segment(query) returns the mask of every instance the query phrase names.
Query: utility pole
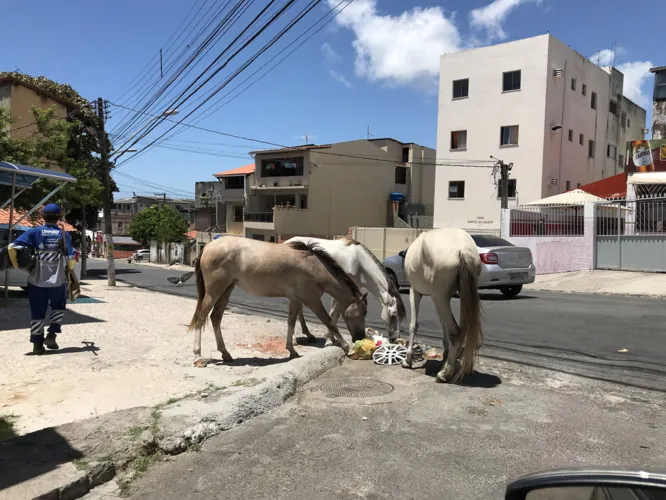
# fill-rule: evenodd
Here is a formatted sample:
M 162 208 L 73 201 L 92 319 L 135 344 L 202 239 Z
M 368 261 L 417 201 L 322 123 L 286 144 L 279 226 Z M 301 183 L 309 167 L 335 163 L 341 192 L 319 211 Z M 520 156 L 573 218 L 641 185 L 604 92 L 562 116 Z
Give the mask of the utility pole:
M 160 262 L 161 248 L 161 236 L 160 232 L 161 226 L 161 219 L 162 211 L 166 203 L 166 193 L 154 193 L 156 197 L 161 195 L 163 198 L 163 204 L 161 208 L 158 201 L 158 204 L 157 202 L 158 214 L 157 237 L 157 251 L 158 255 L 157 256 L 158 262 Z
M 499 160 L 500 175 L 501 201 L 501 209 L 508 209 L 509 181 L 509 173 L 513 167 L 513 163 L 506 164 L 501 160 Z
M 108 286 L 116 286 L 114 251 L 112 235 L 111 206 L 112 198 L 110 183 L 110 168 L 108 146 L 107 138 L 105 130 L 105 102 L 101 97 L 97 99 L 98 131 L 100 143 L 100 151 L 102 166 L 104 173 L 104 188 L 103 205 L 104 227 L 104 239 L 106 243 L 107 255 L 107 282 Z
M 87 227 L 86 220 L 86 204 L 82 202 L 81 208 L 82 218 L 81 227 L 82 231 L 81 252 L 81 277 L 83 278 L 87 277 L 87 240 L 86 231 Z

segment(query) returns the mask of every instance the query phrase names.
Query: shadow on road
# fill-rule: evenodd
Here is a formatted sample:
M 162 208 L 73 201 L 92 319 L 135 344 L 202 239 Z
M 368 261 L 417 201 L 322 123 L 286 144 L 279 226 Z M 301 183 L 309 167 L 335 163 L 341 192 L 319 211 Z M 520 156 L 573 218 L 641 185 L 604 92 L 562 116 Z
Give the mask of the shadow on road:
M 290 358 L 288 356 L 283 358 L 268 358 L 254 357 L 236 358 L 230 362 L 225 362 L 220 359 L 210 359 L 208 364 L 218 366 L 252 366 L 259 367 L 275 365 L 289 362 Z
M 488 388 L 493 388 L 499 386 L 502 382 L 501 378 L 492 374 L 474 371 L 474 373 L 463 378 L 463 380 L 458 384 L 465 387 Z M 435 377 L 442 368 L 442 360 L 427 360 L 425 364 L 424 363 L 425 374 L 431 377 Z
M 85 279 L 98 280 L 102 279 L 106 279 L 107 272 L 106 269 L 87 269 L 87 275 Z M 129 274 L 138 274 L 142 272 L 140 269 L 126 269 L 118 268 L 114 271 L 116 275 Z
M 491 291 L 481 290 L 479 292 L 479 296 L 482 301 L 509 301 L 514 300 L 535 299 L 539 298 L 534 296 L 521 294 L 510 298 L 506 297 L 498 291 L 496 293 Z M 400 292 L 403 295 L 409 295 L 409 289 L 401 289 Z M 459 299 L 458 292 L 452 297 L 458 299 Z
M 97 352 L 101 349 L 93 342 L 89 341 L 82 341 L 81 343 L 85 345 L 81 347 L 67 347 L 56 350 L 47 350 L 43 355 L 70 354 L 74 353 L 89 352 L 97 356 Z M 25 354 L 26 355 L 33 355 L 32 351 Z

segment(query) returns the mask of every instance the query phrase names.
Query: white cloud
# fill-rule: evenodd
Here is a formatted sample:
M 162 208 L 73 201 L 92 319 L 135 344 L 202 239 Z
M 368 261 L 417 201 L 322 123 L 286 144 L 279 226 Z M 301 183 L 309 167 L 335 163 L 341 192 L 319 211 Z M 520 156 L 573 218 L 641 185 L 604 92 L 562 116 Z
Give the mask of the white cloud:
M 470 20 L 470 24 L 473 28 L 482 29 L 487 32 L 487 37 L 489 42 L 495 39 L 502 40 L 508 38 L 502 26 L 508 16 L 511 12 L 522 4 L 530 2 L 539 4 L 542 0 L 495 0 L 485 7 L 474 9 L 469 14 Z
M 345 76 L 341 74 L 334 70 L 330 69 L 329 73 L 334 79 L 348 88 L 352 88 L 353 86 L 346 78 Z
M 320 48 L 324 58 L 324 61 L 329 64 L 333 64 L 341 60 L 342 58 L 331 46 L 329 43 L 325 42 Z
M 649 69 L 655 66 L 649 61 L 636 61 L 634 62 L 629 62 L 618 65 L 616 68 L 624 74 L 624 95 L 641 106 L 647 109 L 650 103 L 650 99 L 644 90 L 644 86 L 648 81 L 651 75 Z
M 616 53 L 613 49 L 604 49 L 595 53 L 588 59 L 598 66 L 608 66 L 612 65 L 615 59 Z
M 417 7 L 398 16 L 385 15 L 378 13 L 376 0 L 356 0 L 337 16 L 336 22 L 353 31 L 355 38 L 353 45 L 356 53 L 355 66 L 355 74 L 369 80 L 401 85 L 410 84 L 431 90 L 435 89 L 439 73 L 439 61 L 442 54 L 459 51 L 462 45 L 460 35 L 453 21 L 453 16 L 447 18 L 440 7 L 421 8 Z M 331 8 L 338 4 L 338 0 L 327 0 Z

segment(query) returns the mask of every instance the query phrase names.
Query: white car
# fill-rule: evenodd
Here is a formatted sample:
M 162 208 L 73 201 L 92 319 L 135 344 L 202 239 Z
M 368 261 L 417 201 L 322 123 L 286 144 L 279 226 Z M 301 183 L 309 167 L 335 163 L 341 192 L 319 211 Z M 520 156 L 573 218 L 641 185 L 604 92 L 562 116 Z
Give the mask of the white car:
M 488 235 L 471 235 L 477 247 L 482 264 L 482 268 L 478 289 L 498 289 L 507 297 L 514 297 L 520 293 L 524 284 L 535 282 L 536 271 L 530 249 L 525 247 L 517 247 L 500 237 Z M 407 250 L 403 250 L 398 255 L 389 257 L 383 261 L 382 265 L 398 287 L 408 287 L 409 283 L 404 273 L 404 260 Z
M 5 281 L 5 275 L 8 274 L 8 286 L 19 287 L 23 289 L 27 289 L 28 272 L 11 267 L 6 271 L 0 271 L 0 287 L 4 287 Z M 8 225 L 3 223 L 0 227 L 0 249 L 8 244 Z M 75 256 L 76 264 L 74 271 L 77 278 L 80 282 L 81 271 L 80 256 L 80 251 L 75 248 Z M 31 228 L 27 226 L 15 226 L 12 232 L 12 240 L 13 240 Z
M 145 260 L 145 261 L 149 262 L 150 260 L 150 250 L 148 249 L 139 249 L 138 251 L 137 249 L 129 260 L 134 260 L 140 262 Z

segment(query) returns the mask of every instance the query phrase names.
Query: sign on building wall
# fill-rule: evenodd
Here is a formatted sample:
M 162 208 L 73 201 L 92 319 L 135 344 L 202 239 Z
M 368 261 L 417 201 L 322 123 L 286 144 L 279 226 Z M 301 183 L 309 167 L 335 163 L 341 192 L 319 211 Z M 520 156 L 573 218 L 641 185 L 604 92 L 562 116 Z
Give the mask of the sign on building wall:
M 625 169 L 625 173 L 639 173 L 660 171 L 661 172 L 666 172 L 666 138 L 659 140 L 640 140 L 627 142 L 627 150 L 628 160 Z

